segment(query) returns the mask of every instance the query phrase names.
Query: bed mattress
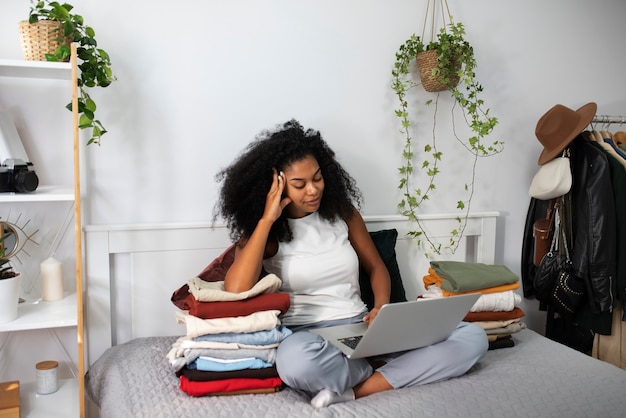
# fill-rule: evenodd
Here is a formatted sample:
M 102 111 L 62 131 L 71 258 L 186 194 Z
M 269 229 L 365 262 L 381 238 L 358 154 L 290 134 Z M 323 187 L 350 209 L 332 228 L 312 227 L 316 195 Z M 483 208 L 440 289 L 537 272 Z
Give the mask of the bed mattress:
M 427 385 L 384 392 L 350 402 L 341 403 L 317 410 L 310 406 L 307 394 L 288 388 L 276 393 L 227 396 L 190 397 L 178 388 L 178 379 L 165 357 L 176 337 L 152 337 L 140 338 L 109 348 L 90 368 L 86 376 L 86 392 L 90 399 L 99 406 L 101 418 L 140 417 L 290 417 L 487 417 L 493 416 L 522 417 L 534 416 L 569 417 L 587 417 L 601 414 L 605 417 L 626 417 L 626 371 L 552 341 L 529 329 L 525 329 L 513 335 L 515 346 L 491 351 L 464 376 Z

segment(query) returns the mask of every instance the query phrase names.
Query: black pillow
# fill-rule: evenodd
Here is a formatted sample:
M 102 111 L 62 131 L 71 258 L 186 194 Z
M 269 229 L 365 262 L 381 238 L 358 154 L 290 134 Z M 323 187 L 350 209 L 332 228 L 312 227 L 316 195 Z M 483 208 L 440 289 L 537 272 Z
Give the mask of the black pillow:
M 401 302 L 407 301 L 396 257 L 395 246 L 398 234 L 396 229 L 383 230 L 370 232 L 370 235 L 389 273 L 391 281 L 391 286 L 390 303 Z M 370 310 L 374 307 L 374 296 L 372 291 L 369 276 L 361 266 L 359 278 L 362 299 Z

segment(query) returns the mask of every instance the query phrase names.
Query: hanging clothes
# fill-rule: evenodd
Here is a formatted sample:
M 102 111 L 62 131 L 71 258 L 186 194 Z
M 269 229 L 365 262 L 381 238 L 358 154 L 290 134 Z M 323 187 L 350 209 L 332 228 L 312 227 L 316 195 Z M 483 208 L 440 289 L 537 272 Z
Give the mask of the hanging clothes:
M 617 288 L 616 279 L 616 217 L 614 195 L 607 155 L 580 135 L 569 144 L 572 173 L 571 205 L 572 231 L 571 257 L 574 274 L 585 281 L 588 295 L 586 302 L 575 315 L 575 320 L 578 325 L 601 334 L 611 334 L 612 313 Z M 533 224 L 536 219 L 546 218 L 547 202 L 531 199 L 525 226 L 522 250 L 522 280 L 525 298 L 535 295 L 532 284 L 536 268 L 533 263 Z
M 622 165 L 623 169 L 626 169 L 626 160 L 625 155 L 620 155 L 623 151 L 615 148 L 613 141 L 610 137 L 608 133 L 592 130 L 594 131 L 586 131 L 582 133 L 583 137 L 593 143 L 597 144 L 598 147 L 606 152 L 607 154 L 616 159 L 616 161 Z
M 626 213 L 626 159 L 622 158 L 620 154 L 607 150 L 602 144 L 606 145 L 606 141 L 601 143 L 595 141 L 590 143 L 600 149 L 604 150 L 609 164 L 610 177 L 612 186 L 615 205 L 616 221 L 616 252 L 617 256 L 616 265 L 617 300 L 626 301 L 626 257 L 618 255 L 626 255 L 626 217 L 620 215 Z M 583 136 L 591 138 L 592 134 L 584 131 Z
M 585 281 L 588 296 L 585 304 L 569 317 L 560 314 L 552 307 L 542 303 L 539 308 L 546 311 L 546 336 L 581 351 L 624 368 L 626 364 L 626 317 L 623 313 L 626 303 L 626 215 L 626 172 L 626 131 L 612 133 L 607 130 L 597 131 L 593 125 L 619 123 L 621 127 L 626 120 L 623 116 L 589 115 L 596 110 L 595 103 L 591 102 L 575 111 L 559 104 L 547 112 L 539 121 L 535 132 L 538 140 L 544 145 L 539 164 L 549 161 L 546 154 L 550 151 L 550 142 L 560 144 L 549 157 L 553 157 L 555 152 L 565 146 L 569 147 L 573 188 L 561 199 L 569 206 L 571 221 L 571 245 L 574 274 Z M 531 298 L 537 294 L 532 283 L 537 269 L 533 262 L 534 249 L 533 222 L 546 216 L 548 202 L 531 199 L 527 215 L 522 246 L 522 281 L 525 298 Z M 582 132 L 584 122 L 593 130 Z
M 614 140 L 616 144 L 620 149 L 625 150 L 626 150 L 626 132 L 622 131 L 618 131 L 614 133 Z
M 613 315 L 613 321 L 611 335 L 595 334 L 592 350 L 592 357 L 599 359 L 612 364 L 622 369 L 626 370 L 626 322 L 624 319 L 624 306 L 621 302 L 615 309 Z

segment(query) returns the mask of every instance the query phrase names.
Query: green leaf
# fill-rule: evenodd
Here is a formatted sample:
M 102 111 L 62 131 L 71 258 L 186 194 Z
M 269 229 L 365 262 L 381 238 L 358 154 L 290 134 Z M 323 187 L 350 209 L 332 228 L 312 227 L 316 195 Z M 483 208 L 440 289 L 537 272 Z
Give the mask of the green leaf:
M 72 36 L 75 30 L 75 26 L 74 25 L 71 21 L 68 20 L 64 22 L 63 21 L 64 33 L 63 35 L 66 37 L 72 37 L 73 39 L 73 36 Z
M 85 105 L 86 109 L 93 113 L 94 112 L 96 111 L 96 103 L 90 98 L 89 98 L 85 101 Z
M 79 128 L 80 126 L 83 130 L 86 127 L 91 127 L 92 125 L 92 120 L 94 120 L 87 115 L 88 114 L 84 114 L 80 116 L 79 121 Z

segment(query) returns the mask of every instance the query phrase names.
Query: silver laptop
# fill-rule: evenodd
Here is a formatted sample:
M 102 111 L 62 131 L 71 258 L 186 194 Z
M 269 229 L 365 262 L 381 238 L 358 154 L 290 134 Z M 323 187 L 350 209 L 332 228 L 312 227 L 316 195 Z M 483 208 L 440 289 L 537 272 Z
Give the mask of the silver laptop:
M 464 295 L 440 298 L 426 299 L 420 299 L 413 301 L 394 303 L 384 305 L 369 328 L 365 322 L 321 328 L 310 329 L 310 332 L 317 334 L 336 346 L 350 359 L 361 358 L 408 350 L 427 346 L 447 339 L 478 299 L 480 293 L 473 293 Z

